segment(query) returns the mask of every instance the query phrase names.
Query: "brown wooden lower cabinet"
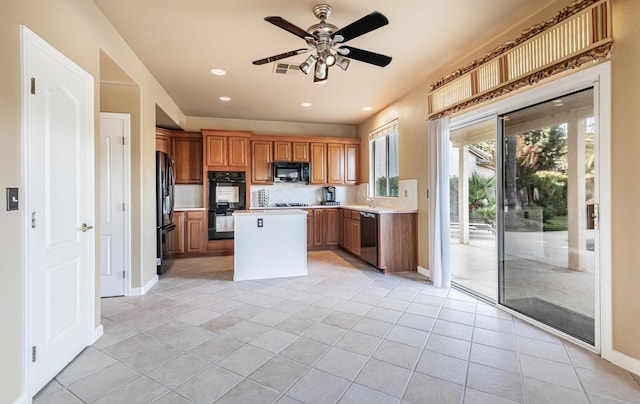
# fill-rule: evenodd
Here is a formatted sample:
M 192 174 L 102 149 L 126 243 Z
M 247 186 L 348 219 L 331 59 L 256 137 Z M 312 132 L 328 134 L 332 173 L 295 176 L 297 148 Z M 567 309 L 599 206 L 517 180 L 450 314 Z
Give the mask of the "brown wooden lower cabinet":
M 342 223 L 343 235 L 342 239 L 343 243 L 341 247 L 348 251 L 353 252 L 352 245 L 352 228 L 351 211 L 344 208 L 343 213 L 343 219 Z
M 387 273 L 413 271 L 417 270 L 417 213 L 390 213 L 388 214 L 380 214 L 378 222 L 378 247 L 379 267 Z
M 174 222 L 176 226 L 173 232 L 173 243 L 174 253 L 181 254 L 185 252 L 184 234 L 186 213 L 185 211 L 174 211 Z
M 324 214 L 323 209 L 313 209 L 313 247 L 320 247 L 324 246 Z
M 186 238 L 185 240 L 186 252 L 191 253 L 199 253 L 204 252 L 205 238 L 205 223 L 204 221 L 205 211 L 187 211 L 186 220 L 186 230 L 185 234 Z
M 328 208 L 330 209 L 324 209 L 324 244 L 327 246 L 337 246 L 339 243 L 339 209 Z
M 360 255 L 360 217 L 358 211 L 347 209 L 343 209 L 342 215 L 343 217 L 342 227 L 343 237 L 342 235 L 343 243 L 343 248 L 359 257 Z
M 386 273 L 413 271 L 417 271 L 417 213 L 385 213 L 378 215 L 378 267 Z M 360 212 L 355 210 L 342 209 L 342 248 L 359 257 L 360 253 Z
M 314 222 L 313 209 L 307 209 L 307 248 L 311 248 L 313 247 L 314 235 Z
M 206 211 L 174 211 L 174 222 L 177 226 L 173 232 L 174 248 L 174 253 L 178 254 L 191 253 L 201 253 L 206 252 L 206 242 L 205 219 Z
M 340 210 L 336 208 L 320 208 L 316 209 L 305 209 L 308 213 L 307 220 L 307 248 L 316 248 L 338 246 L 339 242 L 339 229 L 340 217 L 339 219 Z
M 351 227 L 352 251 L 356 256 L 360 256 L 360 252 L 361 236 L 360 234 L 361 230 L 361 224 L 359 219 L 353 219 L 352 217 L 351 223 Z

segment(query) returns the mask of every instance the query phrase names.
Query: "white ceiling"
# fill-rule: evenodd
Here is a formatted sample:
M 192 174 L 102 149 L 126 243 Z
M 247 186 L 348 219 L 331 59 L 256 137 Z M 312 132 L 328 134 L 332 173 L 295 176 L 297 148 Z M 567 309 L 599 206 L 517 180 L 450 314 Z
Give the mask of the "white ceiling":
M 548 4 L 553 0 L 405 0 L 391 2 L 387 0 L 342 0 L 329 3 L 334 11 L 326 21 L 341 28 L 375 10 L 385 15 L 390 20 L 388 25 L 347 42 L 351 46 L 391 56 L 393 62 L 383 68 L 353 60 L 346 72 L 335 66 L 330 69 L 328 83 L 314 85 L 312 75 L 275 75 L 273 63 L 260 66 L 253 65 L 251 61 L 307 46 L 302 39 L 263 20 L 267 16 L 279 16 L 304 29 L 318 22 L 311 9 L 320 1 L 312 0 L 134 0 L 93 0 L 187 116 L 346 124 L 357 124 L 418 86 L 424 86 L 426 95 L 429 83 L 425 81 L 429 73 L 453 62 L 462 51 L 474 49 Z M 281 61 L 300 65 L 309 54 L 302 54 Z M 225 76 L 215 76 L 210 73 L 211 68 L 223 68 L 229 73 Z M 219 102 L 220 95 L 233 98 L 230 102 Z M 312 102 L 312 107 L 302 108 L 301 102 Z M 368 105 L 374 110 L 367 112 L 361 109 Z

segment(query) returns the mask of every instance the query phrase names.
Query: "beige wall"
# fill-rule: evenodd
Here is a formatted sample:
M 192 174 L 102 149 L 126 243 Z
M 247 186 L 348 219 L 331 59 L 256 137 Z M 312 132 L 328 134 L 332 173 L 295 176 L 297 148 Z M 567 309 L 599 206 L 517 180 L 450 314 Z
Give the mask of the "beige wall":
M 640 217 L 637 213 L 640 199 L 640 188 L 633 183 L 640 172 L 640 160 L 638 156 L 640 149 L 640 123 L 638 117 L 640 105 L 640 79 L 638 75 L 640 64 L 640 3 L 636 0 L 613 0 L 613 13 L 614 45 L 612 56 L 613 98 L 612 129 L 612 223 L 613 331 L 614 349 L 640 360 L 640 281 L 638 232 L 640 228 Z
M 237 130 L 244 131 L 250 131 L 257 134 L 274 135 L 318 136 L 341 137 L 348 137 L 352 138 L 356 137 L 356 126 L 352 125 L 345 125 L 293 122 L 250 120 L 219 118 L 193 117 L 187 117 L 183 129 L 187 131 L 199 131 L 203 129 Z
M 132 163 L 135 168 L 131 175 L 140 185 L 132 190 L 132 199 L 136 201 L 132 221 L 133 244 L 139 246 L 139 283 L 144 284 L 155 276 L 155 205 L 154 201 L 155 121 L 155 108 L 156 102 L 176 122 L 184 124 L 184 115 L 100 12 L 91 0 L 2 0 L 0 4 L 0 52 L 2 59 L 0 66 L 0 155 L 0 190 L 9 187 L 21 187 L 21 168 L 23 164 L 21 147 L 20 74 L 20 50 L 19 25 L 23 24 L 64 54 L 94 77 L 95 89 L 95 123 L 96 143 L 98 145 L 100 100 L 100 50 L 104 50 L 141 88 L 138 127 L 138 143 L 133 149 Z M 22 391 L 23 362 L 21 358 L 23 321 L 22 316 L 23 293 L 22 278 L 22 224 L 24 204 L 19 212 L 9 212 L 0 208 L 0 263 L 0 295 L 3 301 L 0 310 L 3 331 L 0 335 L 0 403 L 11 403 L 19 397 Z M 5 191 L 0 193 L 0 205 L 5 206 Z M 99 155 L 96 147 L 96 163 Z
M 636 158 L 640 150 L 640 125 L 637 118 L 640 101 L 640 80 L 638 74 L 640 63 L 640 0 L 612 0 L 613 15 L 614 45 L 612 56 L 613 83 L 612 128 L 612 219 L 613 335 L 613 349 L 640 361 L 640 278 L 637 233 L 640 228 L 640 215 L 636 214 L 640 197 L 640 187 L 630 186 L 628 178 L 640 172 L 640 159 Z M 362 140 L 363 157 L 361 161 L 363 178 L 367 178 L 368 166 L 368 145 L 367 136 L 370 131 L 398 116 L 400 132 L 400 179 L 417 178 L 419 188 L 419 265 L 428 268 L 428 206 L 426 191 L 428 184 L 426 95 L 430 84 L 456 69 L 464 66 L 505 42 L 516 38 L 524 29 L 553 17 L 557 11 L 570 4 L 570 0 L 560 0 L 539 13 L 520 23 L 493 40 L 454 62 L 449 61 L 437 72 L 428 76 L 424 85 L 390 105 L 381 112 L 358 126 L 358 135 Z

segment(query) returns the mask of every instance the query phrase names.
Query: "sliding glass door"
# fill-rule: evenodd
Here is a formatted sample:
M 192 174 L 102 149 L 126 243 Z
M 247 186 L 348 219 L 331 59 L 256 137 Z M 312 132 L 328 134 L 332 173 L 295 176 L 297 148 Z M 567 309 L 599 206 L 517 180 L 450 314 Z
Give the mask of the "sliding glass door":
M 497 301 L 497 285 L 496 208 L 496 117 L 491 118 L 450 130 L 449 166 L 450 204 L 450 265 L 452 282 L 457 286 L 492 301 Z
M 498 197 L 501 205 L 498 210 L 499 270 L 499 302 L 512 309 L 593 345 L 595 341 L 595 313 L 597 234 L 597 184 L 595 175 L 597 139 L 594 114 L 594 92 L 591 88 L 499 116 L 500 154 Z

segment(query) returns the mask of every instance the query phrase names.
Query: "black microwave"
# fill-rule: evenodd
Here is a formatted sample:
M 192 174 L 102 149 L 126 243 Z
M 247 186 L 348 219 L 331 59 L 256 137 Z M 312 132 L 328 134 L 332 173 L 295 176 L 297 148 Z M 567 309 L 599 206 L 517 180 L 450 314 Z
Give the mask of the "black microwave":
M 310 163 L 278 162 L 273 162 L 273 172 L 274 182 L 301 182 L 308 183 L 309 179 L 309 175 Z

